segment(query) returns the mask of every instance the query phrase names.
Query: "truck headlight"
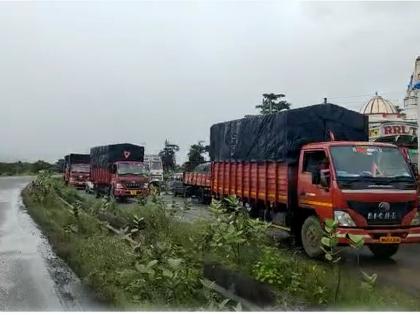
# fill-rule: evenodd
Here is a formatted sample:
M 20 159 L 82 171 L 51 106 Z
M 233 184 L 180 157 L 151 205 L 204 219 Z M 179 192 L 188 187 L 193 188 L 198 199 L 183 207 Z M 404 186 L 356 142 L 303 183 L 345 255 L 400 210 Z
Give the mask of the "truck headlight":
M 149 183 L 144 183 L 144 187 L 143 185 L 144 188 L 149 188 Z
M 420 216 L 419 211 L 417 211 L 415 216 L 412 220 L 410 224 L 413 225 L 420 225 Z
M 356 226 L 356 225 L 351 217 L 347 212 L 339 210 L 335 210 L 334 213 L 334 217 L 335 221 L 337 221 L 339 226 L 348 227 L 352 227 Z
M 124 189 L 124 186 L 122 184 L 118 183 L 116 185 L 116 189 Z

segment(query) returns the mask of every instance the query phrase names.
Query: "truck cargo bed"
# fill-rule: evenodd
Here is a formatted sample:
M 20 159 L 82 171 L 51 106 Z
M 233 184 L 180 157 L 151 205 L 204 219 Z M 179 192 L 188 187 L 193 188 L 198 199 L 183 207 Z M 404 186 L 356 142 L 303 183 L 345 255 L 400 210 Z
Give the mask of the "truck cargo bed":
M 213 194 L 218 198 L 230 195 L 235 195 L 239 197 L 243 200 L 247 200 L 260 201 L 266 203 L 280 203 L 287 204 L 289 188 L 289 167 L 286 163 L 276 162 L 270 162 L 212 162 L 212 168 L 211 189 Z

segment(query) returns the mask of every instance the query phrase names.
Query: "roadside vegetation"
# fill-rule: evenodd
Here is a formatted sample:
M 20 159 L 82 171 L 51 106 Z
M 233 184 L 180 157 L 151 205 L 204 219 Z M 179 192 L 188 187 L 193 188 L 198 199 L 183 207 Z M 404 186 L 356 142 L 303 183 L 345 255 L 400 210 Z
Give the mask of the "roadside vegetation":
M 153 196 L 129 207 L 119 207 L 115 202 L 103 199 L 86 198 L 75 190 L 66 186 L 58 179 L 54 179 L 46 172 L 40 174 L 34 182 L 23 191 L 23 199 L 28 211 L 43 230 L 58 255 L 63 258 L 85 283 L 97 293 L 98 297 L 119 309 L 132 310 L 180 309 L 199 310 L 241 310 L 244 306 L 220 294 L 211 283 L 204 278 L 203 269 L 205 265 L 218 265 L 268 286 L 274 293 L 275 304 L 271 309 L 283 310 L 316 309 L 338 309 L 357 308 L 363 310 L 416 310 L 420 307 L 418 301 L 393 288 L 364 285 L 362 275 L 341 273 L 337 289 L 337 275 L 328 263 L 307 259 L 298 252 L 280 246 L 268 234 L 269 224 L 251 219 L 236 198 L 228 198 L 222 202 L 212 202 L 213 219 L 206 221 L 185 222 L 178 219 L 184 209 L 174 204 L 166 203 L 158 196 Z

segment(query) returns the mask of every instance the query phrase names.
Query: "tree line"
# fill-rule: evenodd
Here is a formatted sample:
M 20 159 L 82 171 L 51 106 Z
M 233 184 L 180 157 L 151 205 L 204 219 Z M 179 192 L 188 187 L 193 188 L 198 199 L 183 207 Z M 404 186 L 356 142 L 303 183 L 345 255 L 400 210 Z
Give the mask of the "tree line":
M 32 163 L 28 162 L 23 162 L 21 161 L 8 163 L 0 162 L 0 176 L 5 176 L 26 175 L 36 174 L 42 170 L 46 170 L 57 171 L 57 163 L 53 164 L 40 160 Z

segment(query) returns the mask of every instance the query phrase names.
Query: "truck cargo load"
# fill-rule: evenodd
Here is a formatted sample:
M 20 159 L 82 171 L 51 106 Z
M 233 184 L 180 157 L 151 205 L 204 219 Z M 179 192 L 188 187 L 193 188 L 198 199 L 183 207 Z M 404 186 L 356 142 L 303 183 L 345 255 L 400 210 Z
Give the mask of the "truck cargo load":
M 144 147 L 126 143 L 118 144 L 100 146 L 91 148 L 90 154 L 91 160 L 91 167 L 106 168 L 113 163 L 119 161 L 132 161 L 143 162 L 144 158 Z
M 289 110 L 273 114 L 255 116 L 216 124 L 210 128 L 210 156 L 212 161 L 278 161 L 290 163 L 296 163 L 299 155 L 299 149 L 305 144 L 313 142 L 321 142 L 330 140 L 330 133 L 334 134 L 336 140 L 368 141 L 368 117 L 362 114 L 344 108 L 337 105 L 327 103 Z
M 65 156 L 65 159 L 66 163 L 73 164 L 89 164 L 90 162 L 90 155 L 88 154 L 80 154 L 72 153 L 70 154 Z

